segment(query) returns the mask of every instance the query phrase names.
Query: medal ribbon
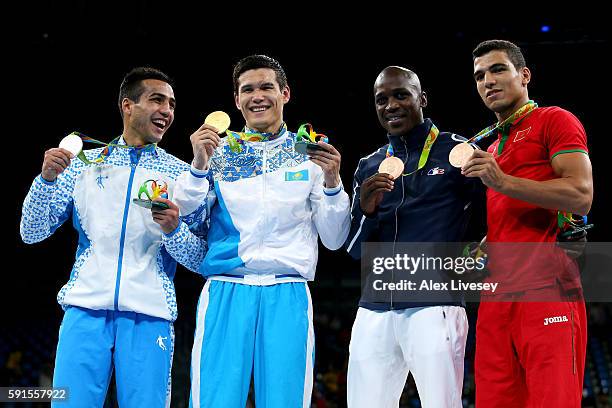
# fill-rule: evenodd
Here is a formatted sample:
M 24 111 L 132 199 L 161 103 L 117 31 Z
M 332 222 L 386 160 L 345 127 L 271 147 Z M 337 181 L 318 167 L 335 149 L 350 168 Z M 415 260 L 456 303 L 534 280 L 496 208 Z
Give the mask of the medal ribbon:
M 402 174 L 402 176 L 408 176 L 416 172 L 424 167 L 428 159 L 431 149 L 439 134 L 439 130 L 433 123 L 426 139 L 421 153 L 419 159 L 418 164 L 416 169 L 408 173 Z M 390 142 L 389 144 L 386 153 L 387 158 L 394 156 L 394 150 Z
M 499 130 L 501 131 L 502 135 L 498 148 L 498 155 L 501 155 L 504 146 L 509 135 L 511 126 L 515 126 L 539 106 L 532 100 L 530 100 L 515 112 L 503 121 L 490 126 L 482 130 L 466 142 L 469 143 L 475 143 L 495 133 Z
M 245 141 L 254 142 L 264 142 L 273 140 L 284 134 L 287 130 L 287 125 L 283 122 L 279 131 L 272 133 L 260 133 L 245 127 L 242 132 L 236 132 L 228 129 L 226 133 L 230 150 L 236 153 L 242 152 L 244 143 Z
M 115 138 L 109 143 L 105 143 L 87 136 L 79 132 L 75 131 L 71 133 L 81 138 L 83 142 L 86 142 L 101 145 L 106 147 L 101 151 L 98 157 L 91 161 L 84 155 L 86 154 L 82 151 L 76 156 L 85 164 L 99 164 L 104 162 L 108 157 L 111 153 L 115 147 L 130 149 L 128 148 L 142 149 L 143 152 L 146 149 L 151 150 L 155 148 L 156 144 L 150 144 L 139 146 L 131 146 L 119 144 L 118 143 L 120 136 Z

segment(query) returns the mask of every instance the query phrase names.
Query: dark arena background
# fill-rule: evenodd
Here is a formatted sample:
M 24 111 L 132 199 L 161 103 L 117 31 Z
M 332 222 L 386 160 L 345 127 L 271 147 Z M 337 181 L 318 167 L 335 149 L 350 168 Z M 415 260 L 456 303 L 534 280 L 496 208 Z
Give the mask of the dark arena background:
M 75 0 L 58 4 L 54 2 L 26 3 L 15 17 L 17 28 L 4 38 L 11 48 L 4 64 L 11 73 L 4 78 L 9 93 L 6 123 L 4 157 L 12 157 L 3 169 L 12 189 L 5 199 L 11 205 L 2 278 L 2 317 L 0 327 L 0 386 L 50 386 L 61 311 L 55 300 L 56 294 L 69 277 L 76 246 L 76 234 L 68 221 L 48 240 L 35 245 L 25 245 L 18 234 L 22 203 L 33 178 L 39 174 L 45 149 L 57 146 L 62 137 L 75 130 L 106 142 L 119 135 L 122 127 L 116 101 L 121 77 L 134 66 L 148 65 L 160 68 L 174 78 L 177 103 L 175 121 L 159 146 L 189 163 L 192 157 L 189 135 L 201 125 L 206 114 L 219 109 L 231 114 L 232 129 L 239 130 L 243 121 L 233 102 L 231 77 L 233 64 L 246 55 L 260 53 L 274 57 L 286 68 L 292 99 L 285 107 L 285 120 L 292 131 L 306 121 L 327 135 L 342 154 L 341 174 L 345 188 L 351 194 L 352 177 L 359 159 L 385 143 L 386 137 L 375 116 L 372 87 L 377 74 L 388 65 L 406 66 L 418 74 L 429 101 L 424 115 L 433 119 L 439 128 L 469 137 L 496 120 L 478 97 L 472 75 L 471 50 L 482 40 L 497 38 L 514 41 L 523 48 L 532 76 L 529 95 L 542 106 L 557 105 L 572 111 L 586 127 L 595 183 L 595 197 L 589 220 L 596 225 L 589 234 L 589 242 L 610 242 L 610 153 L 612 144 L 609 126 L 610 86 L 607 69 L 610 50 L 610 28 L 599 9 L 580 16 L 569 12 L 565 17 L 524 16 L 507 3 L 494 13 L 517 17 L 496 21 L 485 5 L 468 20 L 440 19 L 432 14 L 374 6 L 362 9 L 359 19 L 348 11 L 337 13 L 304 13 L 268 5 L 259 10 L 236 9 L 225 13 L 202 6 L 170 6 L 164 2 L 139 0 L 120 6 Z M 316 408 L 346 407 L 346 376 L 349 340 L 360 291 L 359 265 L 342 250 L 331 252 L 321 246 L 316 278 L 310 285 L 313 297 L 316 344 L 315 381 L 312 403 Z M 583 398 L 583 407 L 611 407 L 610 378 L 612 370 L 612 303 L 588 303 L 588 349 Z M 187 407 L 189 392 L 189 367 L 197 301 L 204 279 L 179 266 L 175 278 L 179 310 L 173 368 L 172 407 Z M 463 406 L 474 407 L 474 333 L 478 303 L 467 305 L 470 327 L 466 355 Z M 400 407 L 420 407 L 414 382 L 409 378 Z M 483 205 L 472 220 L 469 238 L 476 239 L 485 231 Z M 112 385 L 105 406 L 117 406 Z

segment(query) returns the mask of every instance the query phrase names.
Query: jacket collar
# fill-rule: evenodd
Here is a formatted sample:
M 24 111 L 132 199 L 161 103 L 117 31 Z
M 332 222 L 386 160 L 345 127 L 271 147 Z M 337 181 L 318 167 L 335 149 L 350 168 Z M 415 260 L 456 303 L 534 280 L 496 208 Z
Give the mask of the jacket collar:
M 393 147 L 394 151 L 400 151 L 417 149 L 421 149 L 423 146 L 433 123 L 428 117 L 422 123 L 416 126 L 407 133 L 403 135 L 387 135 L 389 142 Z

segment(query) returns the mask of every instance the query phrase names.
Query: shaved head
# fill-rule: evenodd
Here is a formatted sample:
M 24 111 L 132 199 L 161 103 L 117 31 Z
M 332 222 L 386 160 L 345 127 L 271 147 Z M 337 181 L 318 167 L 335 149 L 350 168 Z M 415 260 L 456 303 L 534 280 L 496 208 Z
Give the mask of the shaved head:
M 380 72 L 375 82 L 374 87 L 375 88 L 384 80 L 393 77 L 400 77 L 406 80 L 414 87 L 417 92 L 421 93 L 421 86 L 420 81 L 417 75 L 412 71 L 406 68 L 398 66 L 388 66 Z
M 405 135 L 424 121 L 422 109 L 427 106 L 427 94 L 421 90 L 421 85 L 418 76 L 412 71 L 406 68 L 397 66 L 389 66 L 381 71 L 374 84 L 374 100 L 378 118 L 382 126 L 387 130 L 390 135 Z

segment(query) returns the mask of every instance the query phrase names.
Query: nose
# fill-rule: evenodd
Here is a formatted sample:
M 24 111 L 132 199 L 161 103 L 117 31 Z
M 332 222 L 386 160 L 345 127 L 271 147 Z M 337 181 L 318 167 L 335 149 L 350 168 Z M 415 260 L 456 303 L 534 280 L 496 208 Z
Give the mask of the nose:
M 259 90 L 255 90 L 253 94 L 252 101 L 255 102 L 260 102 L 264 100 L 263 92 Z
M 486 88 L 490 88 L 497 83 L 493 74 L 487 71 L 487 72 L 484 73 L 484 84 Z
M 169 102 L 167 102 L 160 105 L 160 107 L 159 112 L 166 118 L 168 118 L 173 112 Z
M 388 111 L 392 111 L 396 110 L 399 106 L 395 98 L 389 98 L 385 107 L 385 110 Z

